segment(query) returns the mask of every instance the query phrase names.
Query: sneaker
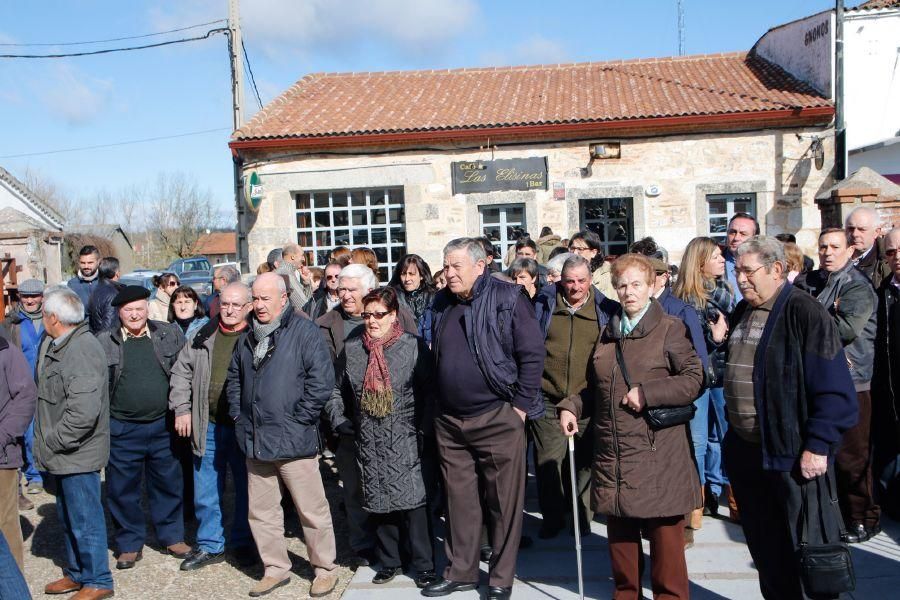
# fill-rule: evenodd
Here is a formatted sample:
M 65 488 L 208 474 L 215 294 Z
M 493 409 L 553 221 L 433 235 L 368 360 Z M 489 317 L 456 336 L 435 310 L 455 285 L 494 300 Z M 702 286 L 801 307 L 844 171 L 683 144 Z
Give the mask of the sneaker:
M 315 577 L 311 585 L 309 592 L 310 597 L 320 597 L 325 596 L 332 592 L 336 586 L 338 579 L 337 573 L 330 572 Z

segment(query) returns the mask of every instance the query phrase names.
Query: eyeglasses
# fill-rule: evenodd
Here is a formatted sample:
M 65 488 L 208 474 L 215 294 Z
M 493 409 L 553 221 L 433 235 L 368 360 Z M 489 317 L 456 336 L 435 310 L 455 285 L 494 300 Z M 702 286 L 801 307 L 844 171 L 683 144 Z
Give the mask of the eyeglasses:
M 591 249 L 587 246 L 574 246 L 570 245 L 568 249 L 573 252 L 586 251 Z
M 391 313 L 391 311 L 376 311 L 372 312 L 362 312 L 361 316 L 363 320 L 367 320 L 374 317 L 376 320 L 380 320 L 384 319 L 387 315 Z
M 761 269 L 765 267 L 765 265 L 761 265 L 753 270 L 747 269 L 735 269 L 735 276 L 743 274 L 748 279 Z
M 236 310 L 240 310 L 249 303 L 220 303 L 220 310 L 227 310 L 231 309 Z
M 179 283 L 175 281 L 171 281 L 166 284 L 166 287 L 170 288 L 174 287 L 178 287 Z
M 339 278 L 339 276 L 337 275 L 326 275 L 326 279 L 329 280 L 335 280 Z

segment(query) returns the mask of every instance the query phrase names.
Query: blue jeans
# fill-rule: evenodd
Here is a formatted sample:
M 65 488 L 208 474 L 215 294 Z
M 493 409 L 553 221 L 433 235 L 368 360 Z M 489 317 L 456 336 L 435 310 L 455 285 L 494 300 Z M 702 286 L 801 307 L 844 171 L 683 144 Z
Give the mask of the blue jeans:
M 8 598 L 12 599 L 31 600 L 30 591 L 11 551 L 4 535 L 0 534 L 0 599 L 4 599 Z
M 235 486 L 234 513 L 229 544 L 234 547 L 250 546 L 251 538 L 248 520 L 248 494 L 246 461 L 236 442 L 234 426 L 220 425 L 210 422 L 206 434 L 206 443 L 203 457 L 193 456 L 194 497 L 195 513 L 198 521 L 197 540 L 200 549 L 209 553 L 222 553 L 225 548 L 223 513 L 223 503 L 227 470 L 230 466 Z
M 63 573 L 74 581 L 86 587 L 105 589 L 113 589 L 113 582 L 109 566 L 106 523 L 101 497 L 100 472 L 90 472 L 70 475 L 49 475 L 55 480 L 57 514 L 62 529 L 67 558 L 67 563 Z
M 729 480 L 723 468 L 721 445 L 728 428 L 723 386 L 709 389 L 710 400 L 709 405 L 709 433 L 705 459 L 706 481 L 709 485 L 711 492 L 717 496 L 721 495 L 723 486 L 729 484 Z
M 24 437 L 24 464 L 21 470 L 25 477 L 26 483 L 35 482 L 42 484 L 42 476 L 35 466 L 33 455 L 34 427 L 34 420 L 33 418 L 25 432 Z
M 709 389 L 705 391 L 693 402 L 697 409 L 692 420 L 690 422 L 690 432 L 701 486 L 705 485 L 706 481 L 706 461 L 709 432 L 709 407 L 711 402 Z

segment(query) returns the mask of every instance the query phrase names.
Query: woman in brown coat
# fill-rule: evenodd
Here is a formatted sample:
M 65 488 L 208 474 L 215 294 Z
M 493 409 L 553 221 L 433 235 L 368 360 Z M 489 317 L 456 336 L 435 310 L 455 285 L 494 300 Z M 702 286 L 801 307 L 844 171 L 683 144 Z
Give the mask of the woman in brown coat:
M 596 345 L 593 360 L 594 384 L 587 393 L 594 393 L 593 421 L 594 447 L 592 501 L 594 511 L 608 515 L 607 528 L 616 600 L 640 599 L 641 530 L 650 540 L 651 576 L 654 598 L 689 598 L 689 584 L 684 552 L 684 515 L 700 506 L 699 481 L 694 462 L 687 423 L 659 430 L 650 429 L 644 413 L 647 408 L 690 405 L 702 386 L 702 368 L 681 320 L 668 316 L 651 295 L 655 270 L 643 255 L 627 254 L 613 262 L 612 277 L 622 308 L 606 327 Z M 582 397 L 574 396 L 560 403 L 560 424 L 565 435 L 574 435 L 585 404 Z M 631 388 L 627 386 L 616 358 L 616 343 L 620 344 Z

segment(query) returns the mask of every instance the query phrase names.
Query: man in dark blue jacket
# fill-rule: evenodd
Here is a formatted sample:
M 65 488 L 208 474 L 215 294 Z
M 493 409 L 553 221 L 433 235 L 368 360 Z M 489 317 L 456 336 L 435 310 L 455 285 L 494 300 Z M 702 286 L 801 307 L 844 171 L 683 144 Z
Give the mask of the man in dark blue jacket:
M 92 293 L 99 281 L 99 272 L 100 252 L 97 247 L 90 245 L 85 245 L 79 250 L 78 265 L 78 270 L 75 276 L 70 279 L 67 283 L 68 287 L 74 291 L 80 298 L 85 309 L 89 306 Z
M 424 596 L 433 597 L 475 588 L 478 581 L 482 511 L 479 499 L 479 477 L 483 481 L 486 509 L 494 518 L 490 525 L 493 551 L 489 566 L 488 600 L 509 599 L 514 576 L 517 552 L 521 534 L 525 476 L 525 418 L 539 418 L 545 410 L 539 395 L 545 353 L 540 330 L 530 301 L 517 285 L 501 281 L 487 273 L 485 251 L 475 238 L 462 238 L 451 241 L 443 251 L 447 287 L 436 295 L 432 308 L 432 335 L 440 399 L 434 426 L 448 501 L 450 533 L 445 544 L 448 561 L 442 580 L 423 589 Z
M 843 434 L 858 421 L 856 395 L 837 328 L 827 311 L 813 297 L 785 281 L 785 260 L 782 244 L 771 237 L 755 236 L 737 247 L 735 277 L 744 298 L 732 315 L 724 387 L 730 427 L 724 440 L 724 454 L 734 493 L 741 510 L 741 524 L 759 576 L 761 592 L 766 599 L 804 598 L 797 559 L 799 523 L 805 495 L 812 497 L 811 509 L 817 512 L 808 533 L 809 544 L 837 541 L 840 528 L 840 515 L 830 503 L 819 504 L 820 486 L 833 485 L 833 459 Z
M 265 568 L 264 576 L 250 591 L 250 597 L 262 596 L 289 582 L 291 564 L 284 535 L 280 482 L 290 491 L 302 524 L 310 562 L 316 572 L 309 594 L 316 597 L 329 594 L 337 584 L 335 540 L 330 510 L 319 470 L 319 440 L 318 429 L 320 414 L 334 387 L 334 369 L 329 351 L 316 324 L 290 309 L 284 278 L 274 273 L 264 273 L 257 277 L 252 287 L 253 315 L 250 328 L 237 343 L 226 379 L 228 414 L 235 422 L 235 437 L 247 460 L 250 528 Z

